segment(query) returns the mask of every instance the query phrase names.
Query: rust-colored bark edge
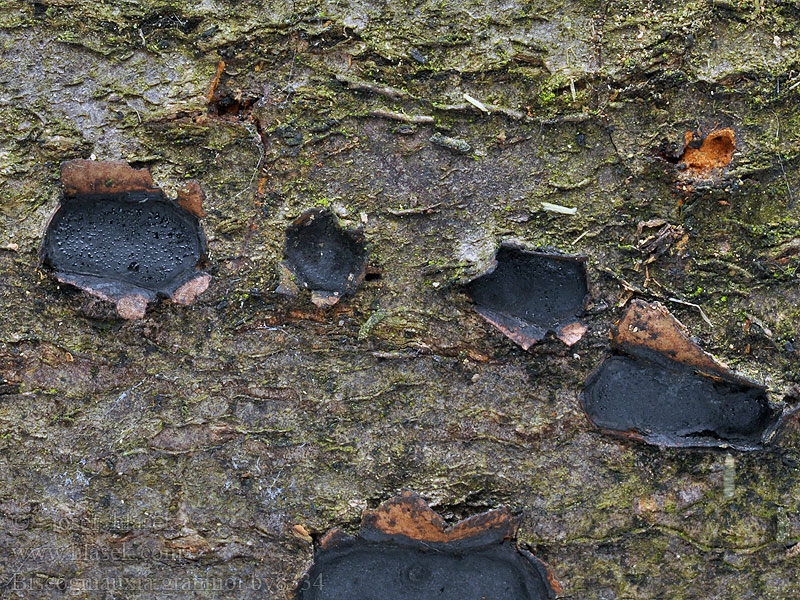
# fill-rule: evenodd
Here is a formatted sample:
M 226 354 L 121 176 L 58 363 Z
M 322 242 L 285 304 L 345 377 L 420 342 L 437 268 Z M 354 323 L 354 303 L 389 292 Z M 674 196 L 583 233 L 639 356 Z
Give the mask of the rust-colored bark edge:
M 638 299 L 631 302 L 619 321 L 613 326 L 611 332 L 612 344 L 624 351 L 635 354 L 637 349 L 651 350 L 706 374 L 753 385 L 758 385 L 733 373 L 710 354 L 701 349 L 698 344 L 689 339 L 685 326 L 673 316 L 665 306 L 658 302 L 649 303 Z
M 78 159 L 62 163 L 61 168 L 61 182 L 64 196 L 108 194 L 116 194 L 134 191 L 160 191 L 155 185 L 148 170 L 143 168 L 138 170 L 131 168 L 126 161 L 97 161 Z
M 493 510 L 470 517 L 449 527 L 444 519 L 429 507 L 425 501 L 413 491 L 405 490 L 400 495 L 386 501 L 376 509 L 365 511 L 362 516 L 362 533 L 369 530 L 386 535 L 401 535 L 417 541 L 437 543 L 446 543 L 479 536 L 491 531 L 502 534 L 505 539 L 511 538 L 513 531 L 513 522 L 511 512 L 504 507 Z

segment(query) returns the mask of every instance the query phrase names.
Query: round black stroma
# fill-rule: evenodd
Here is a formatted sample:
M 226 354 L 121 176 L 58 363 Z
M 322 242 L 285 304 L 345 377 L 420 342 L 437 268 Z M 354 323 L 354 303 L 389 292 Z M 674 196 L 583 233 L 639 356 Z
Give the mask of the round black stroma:
M 326 291 L 342 295 L 353 292 L 363 277 L 366 264 L 367 251 L 363 236 L 357 232 L 342 230 L 338 225 L 334 216 L 326 211 L 314 209 L 305 213 L 287 229 L 284 250 L 287 265 L 304 286 L 312 290 Z
M 546 582 L 546 575 L 537 563 L 516 550 L 511 543 L 497 543 L 474 549 L 462 550 L 449 549 L 447 544 L 427 544 L 423 542 L 400 544 L 385 543 L 379 544 L 355 540 L 318 554 L 312 569 L 297 585 L 295 600 L 550 600 L 555 597 Z
M 496 267 L 490 272 L 468 283 L 466 289 L 476 305 L 532 323 L 546 331 L 572 321 L 583 312 L 588 292 L 585 264 L 573 257 L 532 252 L 505 245 L 500 247 L 495 257 Z
M 169 289 L 194 272 L 197 265 L 204 258 L 206 250 L 205 239 L 196 218 L 158 193 L 146 192 L 132 192 L 115 196 L 83 197 L 65 198 L 48 227 L 43 246 L 43 262 L 58 273 L 95 277 L 155 292 L 172 293 Z
M 779 413 L 771 407 L 763 388 L 737 381 L 702 375 L 693 368 L 662 357 L 658 362 L 623 354 L 611 354 L 587 380 L 581 398 L 581 403 L 589 419 L 597 426 L 608 431 L 629 432 L 651 443 L 664 446 L 730 447 L 747 450 L 760 448 L 766 435 L 779 421 Z

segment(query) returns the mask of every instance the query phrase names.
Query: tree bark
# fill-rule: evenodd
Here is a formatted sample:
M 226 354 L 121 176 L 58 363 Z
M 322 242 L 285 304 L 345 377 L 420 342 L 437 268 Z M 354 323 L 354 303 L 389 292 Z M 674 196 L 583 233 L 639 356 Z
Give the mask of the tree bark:
M 793 403 L 800 393 L 800 115 L 800 8 L 789 1 L 589 2 L 306 1 L 275 3 L 50 0 L 0 3 L 0 316 L 0 597 L 202 598 L 284 598 L 312 561 L 313 542 L 333 526 L 355 532 L 363 510 L 411 487 L 451 522 L 505 504 L 520 517 L 518 541 L 551 566 L 567 598 L 800 598 L 796 574 L 800 545 L 800 431 L 789 418 L 765 451 L 749 453 L 659 448 L 607 436 L 590 425 L 577 402 L 583 381 L 607 352 L 610 327 L 631 298 L 662 301 L 708 351 L 743 375 L 768 386 L 771 401 Z M 76 158 L 125 161 L 150 170 L 156 183 L 172 195 L 194 178 L 203 189 L 212 286 L 189 307 L 161 301 L 140 320 L 122 321 L 108 304 L 61 285 L 39 266 L 39 246 L 47 219 L 60 201 L 59 164 Z M 591 297 L 584 338 L 570 348 L 551 336 L 525 352 L 475 314 L 461 284 L 485 270 L 501 241 L 587 257 Z M 315 205 L 333 210 L 347 228 L 362 227 L 370 248 L 367 278 L 355 294 L 328 309 L 277 294 L 285 228 L 299 215 Z M 733 130 L 735 151 L 726 166 L 687 165 L 684 148 L 725 127 Z

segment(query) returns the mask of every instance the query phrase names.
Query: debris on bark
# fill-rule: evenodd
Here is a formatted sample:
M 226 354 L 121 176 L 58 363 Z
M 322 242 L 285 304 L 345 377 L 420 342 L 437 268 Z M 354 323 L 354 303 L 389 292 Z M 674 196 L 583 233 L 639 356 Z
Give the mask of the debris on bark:
M 658 218 L 639 222 L 636 233 L 639 237 L 638 248 L 644 258 L 637 262 L 634 269 L 638 271 L 643 266 L 651 264 L 673 247 L 680 249 L 688 242 L 688 235 L 682 226 L 669 224 L 665 219 Z M 655 233 L 642 237 L 644 229 L 659 228 Z
M 434 123 L 434 117 L 427 115 L 407 115 L 403 113 L 382 109 L 374 110 L 369 113 L 372 116 L 394 120 L 395 120 L 411 124 L 430 124 Z
M 446 136 L 438 132 L 436 132 L 430 139 L 431 142 L 437 145 L 451 150 L 458 153 L 465 154 L 471 152 L 472 148 L 469 143 L 461 139 Z
M 362 92 L 370 92 L 395 100 L 408 98 L 409 94 L 403 90 L 388 86 L 384 86 L 365 81 L 353 77 L 337 74 L 336 80 L 345 85 L 350 89 Z
M 577 214 L 577 207 L 567 207 L 560 205 L 542 201 L 540 204 L 543 210 L 553 213 L 567 215 L 572 216 Z

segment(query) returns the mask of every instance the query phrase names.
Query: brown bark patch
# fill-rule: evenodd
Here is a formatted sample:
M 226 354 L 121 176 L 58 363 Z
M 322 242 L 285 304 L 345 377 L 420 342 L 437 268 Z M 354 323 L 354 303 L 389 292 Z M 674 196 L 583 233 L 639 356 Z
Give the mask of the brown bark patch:
M 70 196 L 104 194 L 116 194 L 133 191 L 158 191 L 147 169 L 133 169 L 124 161 L 107 161 L 103 162 L 79 159 L 63 163 L 61 167 L 61 180 L 64 196 Z
M 171 454 L 178 454 L 206 450 L 221 445 L 232 438 L 236 434 L 226 425 L 191 424 L 177 427 L 166 427 L 152 438 L 151 443 L 153 448 Z

